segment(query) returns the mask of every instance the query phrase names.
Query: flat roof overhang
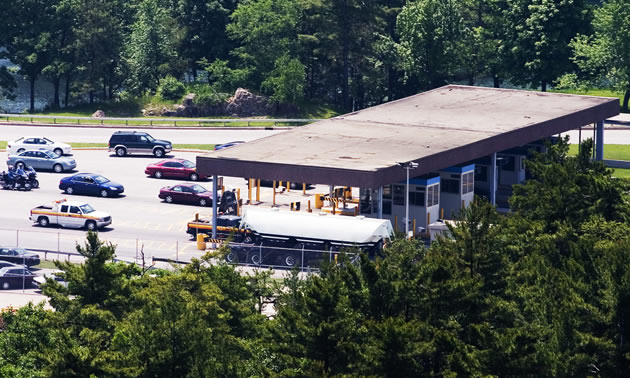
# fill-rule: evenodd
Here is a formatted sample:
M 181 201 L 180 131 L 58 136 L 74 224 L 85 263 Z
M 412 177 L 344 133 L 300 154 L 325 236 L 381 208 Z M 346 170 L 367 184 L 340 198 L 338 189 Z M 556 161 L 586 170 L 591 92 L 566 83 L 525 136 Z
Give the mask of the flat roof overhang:
M 373 188 L 404 180 L 407 172 L 396 163 L 412 161 L 420 165 L 411 172 L 414 177 L 538 140 L 600 121 L 619 114 L 619 99 L 610 98 L 505 89 L 449 85 L 402 99 L 300 127 L 275 135 L 197 157 L 197 169 L 201 174 L 320 184 L 331 184 Z

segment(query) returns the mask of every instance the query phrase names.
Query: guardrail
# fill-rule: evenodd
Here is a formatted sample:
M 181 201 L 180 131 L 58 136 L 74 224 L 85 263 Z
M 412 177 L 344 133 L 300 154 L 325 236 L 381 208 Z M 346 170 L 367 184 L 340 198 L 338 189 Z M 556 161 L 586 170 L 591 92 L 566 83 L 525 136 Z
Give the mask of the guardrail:
M 39 115 L 11 114 L 0 114 L 0 120 L 9 122 L 18 120 L 24 122 L 69 125 L 91 125 L 98 124 L 102 125 L 129 126 L 154 126 L 154 124 L 164 126 L 168 126 L 172 125 L 176 127 L 189 127 L 256 127 L 260 128 L 280 126 L 300 126 L 320 120 L 320 119 L 253 119 L 232 119 L 188 118 L 152 118 L 136 117 L 132 118 L 112 117 L 89 117 L 67 116 Z

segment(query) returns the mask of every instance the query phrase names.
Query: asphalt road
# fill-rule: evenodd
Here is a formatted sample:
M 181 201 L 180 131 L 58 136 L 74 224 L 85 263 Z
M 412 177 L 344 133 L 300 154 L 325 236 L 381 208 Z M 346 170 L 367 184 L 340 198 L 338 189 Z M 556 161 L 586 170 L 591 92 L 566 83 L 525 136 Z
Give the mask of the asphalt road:
M 112 225 L 99 233 L 100 237 L 117 245 L 117 257 L 130 262 L 142 249 L 149 260 L 151 256 L 174 259 L 187 260 L 201 254 L 186 233 L 186 224 L 198 211 L 203 216 L 211 216 L 211 207 L 203 208 L 196 206 L 164 203 L 157 196 L 161 187 L 174 184 L 181 181 L 165 179 L 160 180 L 146 176 L 144 170 L 146 165 L 159 160 L 150 156 L 117 158 L 104 150 L 76 150 L 73 155 L 77 162 L 77 172 L 87 172 L 98 173 L 125 186 L 125 193 L 119 198 L 105 198 L 77 195 L 69 196 L 58 189 L 59 179 L 73 173 L 37 172 L 41 187 L 27 192 L 0 190 L 0 245 L 17 245 L 28 248 L 74 252 L 76 243 L 84 244 L 86 231 L 54 227 L 43 228 L 33 224 L 28 218 L 30 209 L 62 198 L 88 202 L 94 209 L 109 212 L 113 219 Z M 291 201 L 308 199 L 299 191 L 294 190 L 277 196 L 277 203 L 288 208 Z M 248 193 L 245 179 L 224 177 L 224 185 L 239 189 L 243 199 L 247 200 Z M 270 206 L 272 194 L 271 188 L 261 188 L 261 206 Z M 176 152 L 169 155 L 188 159 L 194 162 L 197 152 Z M 309 189 L 307 195 L 326 190 L 327 186 Z M 199 183 L 210 191 L 212 187 L 211 180 Z M 2 162 L 6 161 L 6 152 L 1 152 L 0 157 Z
M 67 143 L 71 142 L 84 143 L 107 143 L 110 137 L 118 128 L 79 127 L 59 126 L 17 126 L 0 123 L 0 141 L 10 141 L 25 136 L 45 136 L 52 140 Z M 135 130 L 148 132 L 155 138 L 168 140 L 175 144 L 219 144 L 237 140 L 250 141 L 282 132 L 285 130 L 262 130 L 258 129 L 246 130 L 216 129 L 164 129 L 132 128 Z

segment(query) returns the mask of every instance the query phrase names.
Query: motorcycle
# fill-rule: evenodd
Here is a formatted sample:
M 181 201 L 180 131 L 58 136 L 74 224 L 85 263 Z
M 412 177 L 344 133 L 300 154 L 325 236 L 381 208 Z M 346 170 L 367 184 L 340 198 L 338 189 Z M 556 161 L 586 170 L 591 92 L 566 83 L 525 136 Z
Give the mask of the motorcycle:
M 30 191 L 32 187 L 25 172 L 18 172 L 11 170 L 7 172 L 2 172 L 0 175 L 0 185 L 3 189 L 10 190 L 15 190 Z
M 38 188 L 39 186 L 39 182 L 36 177 L 37 177 L 37 174 L 33 167 L 29 166 L 26 170 L 25 173 L 27 177 L 27 181 L 31 186 L 33 188 Z

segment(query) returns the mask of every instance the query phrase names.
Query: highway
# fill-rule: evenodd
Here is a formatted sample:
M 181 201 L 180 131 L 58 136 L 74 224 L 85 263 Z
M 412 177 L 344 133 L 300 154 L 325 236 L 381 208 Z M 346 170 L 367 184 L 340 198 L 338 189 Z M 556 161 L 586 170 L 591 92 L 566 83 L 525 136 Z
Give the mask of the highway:
M 187 260 L 200 254 L 196 249 L 196 245 L 186 233 L 186 222 L 192 219 L 197 211 L 206 216 L 211 214 L 211 208 L 201 208 L 196 206 L 164 203 L 157 196 L 161 187 L 174 184 L 181 181 L 165 179 L 160 180 L 146 176 L 143 171 L 147 165 L 159 160 L 150 156 L 132 156 L 121 158 L 113 156 L 106 150 L 74 150 L 74 157 L 77 162 L 77 171 L 70 173 L 37 172 L 41 187 L 29 192 L 0 190 L 0 245 L 17 245 L 28 248 L 70 252 L 74 252 L 76 243 L 84 243 L 86 231 L 54 227 L 42 228 L 33 224 L 28 218 L 30 209 L 60 199 L 85 201 L 98 210 L 109 212 L 113 218 L 113 225 L 100 232 L 101 239 L 117 244 L 117 257 L 131 262 L 142 249 L 149 260 L 151 256 Z M 28 135 L 43 135 L 53 140 L 63 142 L 79 142 L 106 143 L 114 129 L 18 126 L 0 125 L 0 140 L 9 140 Z M 176 144 L 213 143 L 223 143 L 234 140 L 248 141 L 282 132 L 277 130 L 221 130 L 159 129 L 148 131 L 155 137 L 169 140 Z M 58 189 L 59 179 L 77 172 L 87 172 L 98 173 L 125 186 L 125 194 L 118 198 L 104 198 L 74 195 L 68 196 Z M 241 197 L 247 199 L 246 181 L 241 178 L 226 177 L 223 184 L 241 191 Z M 292 201 L 305 199 L 300 190 L 276 196 L 278 203 L 285 207 Z M 167 157 L 182 157 L 194 162 L 198 153 L 174 151 Z M 261 199 L 270 205 L 273 190 L 262 188 Z M 211 180 L 199 183 L 211 191 Z M 6 161 L 7 152 L 0 152 L 2 164 Z M 308 191 L 309 196 L 318 190 L 313 188 Z
M 27 192 L 0 190 L 0 245 L 17 245 L 28 248 L 74 252 L 76 243 L 84 243 L 86 231 L 54 227 L 43 228 L 33 224 L 28 218 L 30 209 L 60 199 L 85 201 L 97 210 L 106 211 L 112 215 L 113 221 L 111 226 L 100 232 L 101 239 L 117 244 L 117 257 L 130 261 L 136 258 L 136 252 L 143 250 L 148 258 L 152 256 L 188 260 L 192 257 L 202 255 L 195 249 L 196 245 L 186 233 L 186 224 L 198 212 L 209 217 L 212 207 L 203 208 L 196 206 L 165 203 L 157 197 L 160 188 L 181 181 L 166 179 L 160 180 L 144 175 L 146 165 L 159 160 L 150 156 L 118 158 L 104 150 L 76 150 L 73 155 L 77 162 L 77 172 L 99 173 L 125 186 L 125 192 L 122 197 L 106 198 L 78 195 L 67 195 L 58 189 L 59 179 L 73 173 L 37 172 L 41 187 Z M 248 193 L 245 179 L 224 177 L 224 185 L 240 190 L 241 195 L 246 201 Z M 305 199 L 301 191 L 294 190 L 277 196 L 277 202 L 288 208 L 290 202 Z M 272 194 L 271 188 L 261 188 L 262 206 L 270 206 Z M 197 152 L 175 152 L 169 155 L 188 159 L 194 162 Z M 211 180 L 199 183 L 210 191 L 212 186 Z M 311 188 L 306 195 L 311 195 L 318 190 Z M 0 159 L 6 159 L 6 153 L 1 152 Z
M 18 126 L 0 123 L 0 141 L 10 141 L 25 136 L 45 136 L 52 140 L 67 143 L 71 142 L 82 143 L 108 143 L 111 134 L 118 130 L 128 130 L 129 128 L 73 126 Z M 175 144 L 219 144 L 237 140 L 250 141 L 282 132 L 285 130 L 266 130 L 262 129 L 242 130 L 235 130 L 224 128 L 193 129 L 185 128 L 153 128 L 132 128 L 132 130 L 149 132 L 155 138 L 168 140 Z

